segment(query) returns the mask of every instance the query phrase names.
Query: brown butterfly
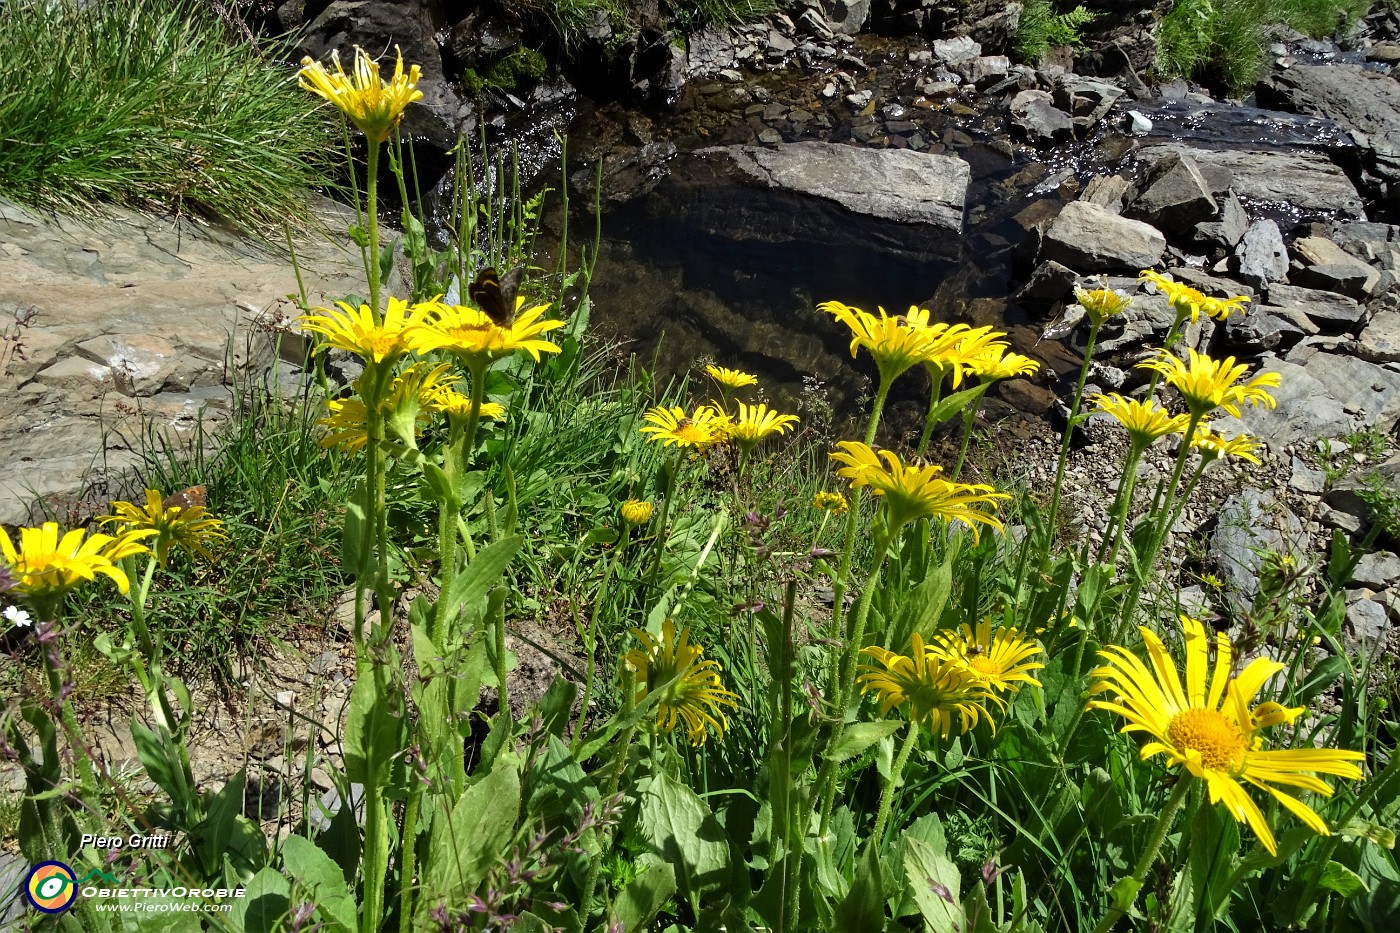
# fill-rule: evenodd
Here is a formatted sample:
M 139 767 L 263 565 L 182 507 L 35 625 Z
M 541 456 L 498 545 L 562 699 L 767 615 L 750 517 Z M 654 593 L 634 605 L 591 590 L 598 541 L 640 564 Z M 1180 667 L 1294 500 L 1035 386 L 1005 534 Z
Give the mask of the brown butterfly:
M 517 266 L 506 273 L 502 278 L 494 267 L 488 267 L 481 270 L 468 291 L 470 297 L 491 319 L 497 326 L 508 327 L 514 322 L 517 291 L 520 283 L 523 267 Z
M 163 500 L 162 505 L 164 509 L 177 508 L 188 510 L 205 507 L 207 489 L 205 485 L 198 485 L 175 492 Z

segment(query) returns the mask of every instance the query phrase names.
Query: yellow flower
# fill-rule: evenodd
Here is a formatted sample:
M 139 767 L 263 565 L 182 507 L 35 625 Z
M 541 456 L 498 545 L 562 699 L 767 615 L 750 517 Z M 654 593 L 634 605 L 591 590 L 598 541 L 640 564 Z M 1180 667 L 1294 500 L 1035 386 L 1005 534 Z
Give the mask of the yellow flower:
M 469 368 L 488 365 L 491 361 L 523 349 L 538 363 L 542 352 L 559 353 L 561 348 L 547 340 L 539 339 L 540 335 L 564 326 L 564 321 L 539 319 L 550 307 L 546 303 L 523 310 L 524 297 L 517 297 L 514 316 L 508 324 L 497 324 L 485 311 L 465 305 L 432 305 L 434 312 L 425 321 L 412 328 L 407 338 L 410 349 L 420 353 L 443 349 L 455 355 Z
M 61 596 L 84 580 L 93 581 L 98 573 L 109 577 L 123 594 L 129 590 L 129 579 L 115 561 L 146 549 L 138 542 L 157 533 L 153 530 L 128 532 L 115 537 L 101 533 L 86 534 L 82 529 L 69 530 L 60 539 L 58 523 L 46 522 L 40 527 L 19 528 L 19 547 L 15 545 L 4 528 L 0 526 L 0 556 L 15 581 L 15 590 L 27 596 L 42 600 Z
M 654 407 L 646 412 L 642 419 L 649 423 L 638 430 L 642 433 L 652 435 L 652 440 L 658 440 L 665 446 L 691 447 L 703 449 L 724 439 L 730 422 L 728 415 L 711 405 L 700 405 L 690 416 L 680 407 Z
M 644 647 L 628 650 L 623 661 L 634 673 L 635 701 L 640 704 L 653 691 L 662 691 L 656 724 L 665 731 L 673 731 L 681 722 L 685 725 L 691 745 L 703 745 L 711 729 L 722 738 L 727 722 L 721 706 L 737 707 L 737 695 L 721 687 L 719 662 L 702 659 L 703 648 L 689 643 L 689 628 L 683 628 L 677 640 L 674 622 L 669 618 L 664 621 L 660 639 L 640 629 L 631 630 Z
M 1127 429 L 1133 444 L 1145 447 L 1160 437 L 1183 432 L 1189 424 L 1189 418 L 1185 415 L 1173 416 L 1150 399 L 1142 401 L 1125 398 L 1117 393 L 1097 394 L 1092 400 L 1098 408 L 1116 419 Z
M 408 104 L 423 99 L 423 93 L 415 88 L 422 75 L 420 65 L 411 66 L 408 73 L 404 73 L 402 56 L 397 47 L 394 75 L 390 81 L 382 81 L 379 66 L 358 45 L 355 49 L 355 62 L 352 74 L 346 74 L 340 62 L 338 51 L 332 51 L 333 73 L 306 56 L 298 75 L 300 86 L 317 94 L 333 104 L 361 129 L 373 144 L 383 143 L 399 123 Z
M 432 410 L 444 413 L 451 419 L 465 422 L 470 416 L 472 408 L 472 400 L 466 395 L 453 389 L 448 389 L 435 399 Z M 502 420 L 506 417 L 506 410 L 502 405 L 492 402 L 482 402 L 478 417 Z
M 892 381 L 915 364 L 933 359 L 932 337 L 925 325 L 929 313 L 912 306 L 908 315 L 891 317 L 880 307 L 878 317 L 862 310 L 836 301 L 831 301 L 818 305 L 818 310 L 832 314 L 838 322 L 845 324 L 851 331 L 850 353 L 854 358 L 862 345 L 874 356 L 883 381 Z
M 318 351 L 328 346 L 346 350 L 359 356 L 368 363 L 379 364 L 392 363 L 408 353 L 411 348 L 407 342 L 408 333 L 420 324 L 435 306 L 428 304 L 409 305 L 404 299 L 390 298 L 382 322 L 377 323 L 373 309 L 363 303 L 357 310 L 344 302 L 337 302 L 341 311 L 323 307 L 314 309 L 315 313 L 301 317 L 300 322 L 305 330 L 323 335 L 327 341 L 318 347 Z
M 650 501 L 631 499 L 623 504 L 620 511 L 622 519 L 630 525 L 637 526 L 644 524 L 651 519 L 653 512 L 653 505 Z
M 947 630 L 937 633 L 929 649 L 931 653 L 947 661 L 963 666 L 983 684 L 999 692 L 1016 691 L 1021 683 L 1040 686 L 1040 682 L 1030 675 L 1030 671 L 1043 668 L 1043 664 L 1028 660 L 1042 652 L 1037 643 L 1026 637 L 1016 628 L 999 629 L 993 634 L 990 619 L 982 619 L 975 631 L 964 623 L 955 631 Z
M 1255 405 L 1262 403 L 1273 409 L 1276 400 L 1264 389 L 1280 385 L 1280 376 L 1276 373 L 1264 373 L 1244 384 L 1237 384 L 1247 371 L 1246 364 L 1236 365 L 1234 356 L 1218 362 L 1205 355 L 1189 349 L 1190 365 L 1163 350 L 1157 359 L 1138 364 L 1139 368 L 1151 369 L 1159 373 L 1180 392 L 1193 415 L 1204 416 L 1219 407 L 1235 417 L 1240 417 L 1239 404 L 1245 402 Z
M 996 516 L 975 506 L 1009 498 L 1008 494 L 998 493 L 991 486 L 951 483 L 940 478 L 941 469 L 938 465 L 907 466 L 890 450 L 875 451 L 864 443 L 844 441 L 837 445 L 841 450 L 830 455 L 831 459 L 847 465 L 837 471 L 837 475 L 850 480 L 853 487 L 869 486 L 875 495 L 882 496 L 890 512 L 890 526 L 895 531 L 911 520 L 935 516 L 947 521 L 959 520 L 969 525 L 976 539 L 978 535 L 977 522 L 1000 529 L 1004 526 Z
M 759 384 L 756 376 L 739 370 L 725 368 L 710 364 L 705 367 L 705 372 L 720 385 L 730 389 L 736 389 Z
M 380 410 L 385 418 L 386 428 L 406 446 L 416 448 L 417 426 L 430 413 L 441 410 L 451 390 L 450 364 L 443 363 L 435 365 L 419 362 L 411 366 L 395 378 Z
M 1243 306 L 1252 300 L 1246 296 L 1239 296 L 1223 299 L 1207 296 L 1200 291 L 1154 271 L 1145 270 L 1140 273 L 1140 278 L 1152 283 L 1167 299 L 1176 312 L 1179 323 L 1189 316 L 1193 323 L 1198 323 L 1200 312 L 1205 312 L 1209 317 L 1223 321 L 1236 311 L 1244 311 Z
M 864 647 L 860 653 L 873 657 L 878 665 L 861 665 L 858 679 L 862 694 L 875 691 L 881 700 L 881 716 L 906 703 L 910 704 L 908 715 L 911 721 L 923 724 L 947 739 L 956 724 L 960 733 L 968 731 L 984 718 L 994 730 L 995 725 L 983 704 L 988 700 L 1002 702 L 989 692 L 981 679 L 965 667 L 938 656 L 926 647 L 917 631 L 912 637 L 912 656 L 901 655 L 877 646 Z
M 783 434 L 799 421 L 797 416 L 777 413 L 768 409 L 763 403 L 753 406 L 738 402 L 739 415 L 725 430 L 728 437 L 747 453 L 751 451 L 759 442 L 774 434 Z
M 1200 307 L 1209 317 L 1218 320 L 1225 320 L 1235 311 L 1245 312 L 1243 305 L 1250 303 L 1251 299 L 1246 296 L 1239 296 L 1223 299 L 1206 296 Z
M 326 405 L 331 414 L 327 417 L 318 419 L 318 423 L 329 429 L 327 435 L 319 442 L 321 447 L 326 448 L 338 446 L 351 453 L 365 446 L 368 440 L 367 409 L 363 402 L 356 398 L 328 399 Z
M 848 510 L 849 504 L 845 496 L 838 493 L 822 491 L 815 494 L 812 504 L 814 508 L 820 509 L 835 514 L 842 514 Z
M 1191 441 L 1191 446 L 1195 448 L 1210 462 L 1223 457 L 1232 456 L 1253 462 L 1257 465 L 1262 463 L 1256 453 L 1261 445 L 1257 439 L 1243 434 L 1228 439 L 1203 425 L 1198 427 Z
M 1245 782 L 1273 795 L 1278 802 L 1318 833 L 1326 835 L 1329 828 L 1314 810 L 1273 784 L 1297 787 L 1330 796 L 1332 789 L 1314 774 L 1360 779 L 1363 773 L 1354 763 L 1365 759 L 1361 752 L 1320 748 L 1265 750 L 1262 729 L 1292 722 L 1305 709 L 1284 707 L 1274 701 L 1251 706 L 1264 683 L 1286 667 L 1262 656 L 1251 661 L 1237 677 L 1230 677 L 1232 650 L 1224 633 L 1216 635 L 1214 669 L 1208 678 L 1210 639 L 1202 622 L 1181 616 L 1185 637 L 1185 687 L 1163 642 L 1149 628 L 1140 628 L 1151 662 L 1151 669 L 1127 649 L 1111 645 L 1098 653 L 1107 663 L 1091 673 L 1098 681 L 1092 692 L 1110 692 L 1113 698 L 1091 700 L 1088 708 L 1112 711 L 1129 721 L 1123 732 L 1143 732 L 1152 738 L 1140 750 L 1143 759 L 1165 752 L 1169 766 L 1184 766 L 1192 775 L 1206 780 L 1211 803 L 1222 803 L 1238 822 L 1247 822 L 1270 854 L 1278 854 L 1274 837 L 1262 813 L 1240 782 Z
M 1076 287 L 1074 291 L 1077 303 L 1084 308 L 1094 326 L 1100 326 L 1110 317 L 1123 312 L 1131 303 L 1131 299 L 1116 291 L 1106 288 L 1087 290 Z
M 1040 363 L 1025 356 L 994 347 L 968 360 L 966 365 L 967 371 L 985 381 L 992 381 L 1032 375 L 1040 369 Z
M 959 387 L 963 376 L 974 371 L 974 361 L 995 354 L 1005 353 L 1009 346 L 1000 340 L 1007 335 L 986 326 L 974 328 L 965 324 L 923 324 L 932 342 L 930 352 L 925 364 L 936 386 L 946 376 L 951 375 L 953 388 Z M 928 312 L 923 310 L 921 319 L 926 320 Z
M 141 546 L 140 551 L 150 547 L 155 553 L 160 566 L 166 564 L 170 547 L 175 545 L 212 561 L 213 557 L 206 546 L 207 541 L 226 539 L 222 521 L 208 515 L 203 505 L 184 507 L 180 505 L 167 505 L 160 492 L 153 489 L 145 489 L 145 507 L 125 501 L 114 501 L 110 504 L 114 514 L 101 517 L 99 521 L 120 526 L 122 532 L 152 531 L 155 543 Z M 106 556 L 114 560 L 113 551 L 109 549 Z

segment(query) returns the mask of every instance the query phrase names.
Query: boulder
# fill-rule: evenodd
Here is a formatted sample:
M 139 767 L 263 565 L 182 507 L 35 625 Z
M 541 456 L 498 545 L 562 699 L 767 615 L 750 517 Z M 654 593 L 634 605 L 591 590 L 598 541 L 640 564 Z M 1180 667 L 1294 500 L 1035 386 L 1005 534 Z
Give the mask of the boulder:
M 1264 291 L 1271 283 L 1283 280 L 1287 275 L 1289 268 L 1287 252 L 1277 223 L 1273 219 L 1258 220 L 1249 226 L 1236 249 L 1240 278 L 1257 290 Z
M 1383 310 L 1376 313 L 1357 337 L 1356 352 L 1362 358 L 1373 363 L 1400 362 L 1400 311 L 1392 310 Z
M 1320 326 L 1332 330 L 1349 329 L 1361 321 L 1366 310 L 1353 299 L 1333 292 L 1288 285 L 1272 284 L 1268 290 L 1268 304 L 1295 309 Z
M 824 0 L 822 5 L 828 25 L 834 34 L 853 36 L 859 33 L 869 17 L 871 4 L 871 0 Z
M 1108 175 L 1093 177 L 1085 187 L 1081 195 L 1080 200 L 1097 205 L 1115 214 L 1122 214 L 1124 197 L 1132 185 L 1127 179 L 1119 175 Z
M 931 47 L 933 55 L 937 60 L 947 65 L 952 65 L 974 60 L 982 55 L 982 47 L 980 43 L 967 36 L 956 36 L 948 39 L 939 39 L 932 42 Z
M 1290 204 L 1306 212 L 1321 215 L 1360 218 L 1365 217 L 1362 197 L 1344 171 L 1323 154 L 1304 150 L 1217 150 L 1173 144 L 1143 147 L 1135 157 L 1149 166 L 1171 154 L 1189 154 L 1209 183 L 1213 193 L 1220 194 L 1231 188 L 1241 197 L 1254 200 Z
M 1209 185 L 1188 153 L 1174 153 L 1155 162 L 1150 167 L 1140 193 L 1128 207 L 1127 214 L 1146 221 L 1169 233 L 1182 233 L 1199 222 L 1213 218 L 1217 212 L 1217 205 L 1211 193 Z
M 1349 594 L 1346 610 L 1346 623 L 1348 639 L 1357 644 L 1361 649 L 1378 651 L 1384 648 L 1388 640 L 1388 634 L 1391 627 L 1385 606 L 1380 602 L 1371 598 L 1370 590 L 1358 590 Z
M 1213 245 L 1232 250 L 1239 244 L 1248 230 L 1249 220 L 1247 213 L 1231 188 L 1220 201 L 1220 209 L 1219 220 L 1200 223 L 1196 225 L 1194 237 L 1197 242 Z
M 1298 544 L 1303 538 L 1301 521 L 1286 507 L 1276 501 L 1270 492 L 1250 487 L 1242 490 L 1227 500 L 1220 509 L 1218 522 L 1210 540 L 1210 555 L 1226 584 L 1227 594 L 1234 596 L 1238 606 L 1247 607 L 1259 592 L 1258 575 L 1266 553 L 1301 557 Z
M 1275 450 L 1286 444 L 1310 443 L 1319 436 L 1333 437 L 1359 428 L 1390 432 L 1400 420 L 1400 374 L 1342 353 L 1321 351 L 1303 342 L 1284 359 L 1268 359 L 1262 368 L 1251 372 L 1250 378 L 1260 372 L 1277 372 L 1282 379 L 1279 387 L 1269 390 L 1277 403 L 1275 408 L 1244 406 L 1238 419 L 1226 415 L 1217 421 L 1218 429 L 1230 433 L 1243 430 L 1260 438 Z
M 1267 351 L 1286 351 L 1310 333 L 1317 333 L 1317 326 L 1311 326 L 1311 331 L 1307 330 L 1283 309 L 1273 309 L 1266 306 L 1254 308 L 1244 315 L 1233 315 L 1227 319 L 1224 329 L 1227 341 L 1233 346 L 1249 352 Z
M 1074 271 L 1060 263 L 1048 261 L 1037 265 L 1026 282 L 1015 294 L 1015 300 L 1024 306 L 1037 309 L 1046 308 L 1068 295 L 1078 277 Z
M 1305 267 L 1295 277 L 1297 284 L 1337 292 L 1361 301 L 1376 291 L 1380 283 L 1380 272 L 1325 237 L 1310 236 L 1297 239 L 1293 245 L 1293 255 Z
M 1051 93 L 1039 90 L 1023 90 L 1013 97 L 1009 105 L 1012 132 L 1037 146 L 1048 146 L 1069 140 L 1073 137 L 1074 126 L 1070 116 L 1053 105 Z
M 1377 551 L 1364 555 L 1357 564 L 1352 575 L 1352 583 L 1375 590 L 1382 590 L 1400 581 L 1400 557 L 1389 551 Z
M 1100 121 L 1124 94 L 1124 89 L 1105 81 L 1068 74 L 1054 88 L 1054 102 L 1057 107 L 1069 113 L 1081 135 Z
M 1045 231 L 1041 252 L 1041 260 L 1054 260 L 1083 273 L 1142 269 L 1154 266 L 1159 262 L 1166 247 L 1166 240 L 1162 233 L 1148 224 L 1116 215 L 1099 206 L 1081 201 L 1075 201 L 1065 206 Z

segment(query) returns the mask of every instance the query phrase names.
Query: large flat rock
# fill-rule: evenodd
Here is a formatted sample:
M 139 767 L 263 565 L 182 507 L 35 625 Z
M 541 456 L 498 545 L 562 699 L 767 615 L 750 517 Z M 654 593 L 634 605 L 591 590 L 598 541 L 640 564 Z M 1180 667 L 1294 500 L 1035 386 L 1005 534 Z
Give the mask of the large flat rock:
M 1323 153 L 1305 150 L 1266 150 L 1244 149 L 1218 150 L 1171 143 L 1144 147 L 1136 155 L 1136 159 L 1152 167 L 1164 159 L 1186 156 L 1198 167 L 1214 193 L 1221 194 L 1232 188 L 1238 196 L 1259 201 L 1291 204 L 1307 212 L 1351 218 L 1365 218 L 1362 197 L 1344 171 Z

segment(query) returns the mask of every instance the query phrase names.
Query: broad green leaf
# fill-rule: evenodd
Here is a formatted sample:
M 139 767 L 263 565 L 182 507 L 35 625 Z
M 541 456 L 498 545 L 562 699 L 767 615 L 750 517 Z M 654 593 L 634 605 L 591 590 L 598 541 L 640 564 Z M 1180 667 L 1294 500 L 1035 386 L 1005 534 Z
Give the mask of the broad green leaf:
M 881 866 L 877 845 L 867 844 L 865 856 L 857 862 L 855 878 L 846 896 L 836 908 L 833 927 L 834 933 L 880 933 L 884 930 L 885 912 L 885 900 Z
M 344 761 L 346 774 L 352 782 L 366 784 L 373 783 L 383 785 L 389 768 L 391 757 L 401 749 L 400 736 L 402 729 L 402 718 L 392 714 L 386 697 L 387 687 L 379 682 L 382 673 L 376 669 L 373 676 L 360 677 L 352 689 L 347 711 L 344 744 Z
M 365 503 L 367 499 L 366 482 L 362 480 L 358 485 L 356 490 L 345 503 L 344 525 L 342 535 L 342 568 L 347 574 L 365 581 L 369 581 L 372 548 L 363 548 L 366 523 L 366 512 Z
M 870 722 L 860 722 L 848 725 L 841 737 L 828 752 L 827 757 L 837 762 L 844 761 L 859 756 L 877 742 L 898 732 L 905 724 L 898 720 L 889 719 Z
M 232 928 L 250 933 L 270 933 L 281 928 L 281 922 L 290 909 L 290 883 L 281 871 L 269 866 L 263 868 L 253 876 L 245 887 L 244 897 L 232 899 L 233 910 L 226 915 Z
M 292 835 L 285 840 L 282 851 L 283 870 L 298 884 L 318 907 L 320 916 L 330 930 L 350 933 L 357 928 L 357 905 L 340 868 L 326 853 L 304 837 Z
M 194 801 L 194 789 L 187 784 L 183 767 L 174 744 L 174 740 L 163 726 L 158 726 L 158 733 L 150 729 L 134 718 L 131 723 L 132 738 L 137 750 L 138 757 L 151 780 L 168 793 L 173 806 L 180 811 L 188 811 Z
M 991 383 L 984 383 L 977 386 L 957 392 L 943 399 L 929 411 L 926 417 L 927 421 L 938 424 L 960 413 L 967 407 L 975 403 L 986 391 Z
M 192 844 L 209 876 L 213 874 L 226 854 L 237 856 L 236 865 L 261 864 L 266 842 L 261 833 L 242 813 L 246 783 L 246 767 L 231 777 L 220 790 L 206 794 L 203 803 L 204 818 L 191 833 Z
M 419 902 L 424 904 L 436 897 L 464 898 L 478 887 L 491 867 L 505 850 L 514 832 L 521 802 L 520 778 L 513 762 L 506 758 L 482 780 L 468 788 L 453 808 L 450 820 L 434 822 L 430 843 L 425 891 Z
M 1323 869 L 1318 884 L 1322 887 L 1336 892 L 1344 897 L 1349 897 L 1369 890 L 1369 887 L 1363 878 L 1351 869 L 1335 861 L 1329 861 Z
M 905 837 L 903 866 L 906 882 L 930 933 L 955 933 L 961 929 L 963 917 L 959 904 L 960 877 L 956 865 L 943 854 L 918 838 Z
M 1195 903 L 1192 915 L 1209 913 L 1211 904 L 1227 893 L 1224 889 L 1232 876 L 1240 846 L 1239 824 L 1220 807 L 1203 806 L 1198 809 L 1192 827 L 1190 843 L 1187 847 L 1191 890 Z
M 500 578 L 524 540 L 523 536 L 511 535 L 491 544 L 478 551 L 475 558 L 454 578 L 448 590 L 441 595 L 453 612 L 458 611 L 458 606 L 467 611 L 484 606 L 487 596 Z
M 707 805 L 686 785 L 661 772 L 644 791 L 642 796 L 639 828 L 656 853 L 667 861 L 674 869 L 679 890 L 695 908 L 699 905 L 702 891 L 728 884 L 730 873 L 730 848 L 729 841 Z
M 610 926 L 621 924 L 623 933 L 643 933 L 652 919 L 676 892 L 676 877 L 671 865 L 653 856 L 644 855 L 640 861 L 638 875 L 619 892 L 613 904 Z

